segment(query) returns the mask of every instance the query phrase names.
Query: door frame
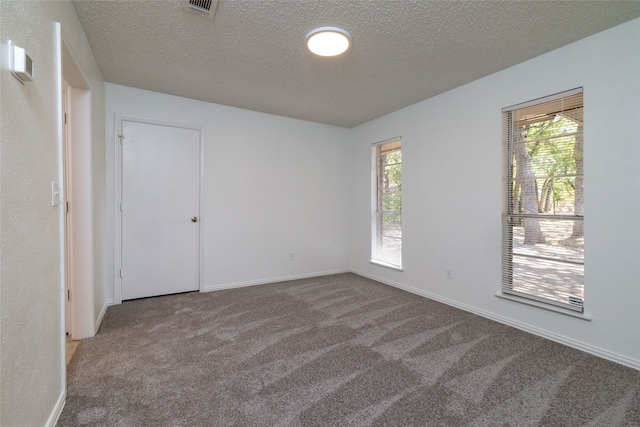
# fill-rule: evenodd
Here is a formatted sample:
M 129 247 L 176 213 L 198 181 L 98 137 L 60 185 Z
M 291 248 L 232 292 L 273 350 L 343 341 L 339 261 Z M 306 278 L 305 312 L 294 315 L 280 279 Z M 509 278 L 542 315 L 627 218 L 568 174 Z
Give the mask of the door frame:
M 70 294 L 72 288 L 71 277 L 71 259 L 70 255 L 71 251 L 71 233 L 69 209 L 69 201 L 68 190 L 70 183 L 68 182 L 71 174 L 69 164 L 71 163 L 70 154 L 70 131 L 69 127 L 70 112 L 70 86 L 63 77 L 62 102 L 62 112 L 63 116 L 62 125 L 63 130 L 62 135 L 62 182 L 61 186 L 62 190 L 62 197 L 60 197 L 64 219 L 64 256 L 63 258 L 65 275 L 64 284 L 64 301 L 65 335 L 73 339 L 72 323 L 71 320 L 72 308 Z
M 61 194 L 60 199 L 64 233 L 63 264 L 65 275 L 63 287 L 65 304 L 69 304 L 70 320 L 68 332 L 72 339 L 80 339 L 95 336 L 98 320 L 95 315 L 94 239 L 92 154 L 91 113 L 92 115 L 91 90 L 86 77 L 66 45 L 64 39 L 60 42 L 62 70 L 61 77 L 68 86 L 65 93 L 67 105 L 66 118 L 68 123 L 63 125 L 64 110 L 60 119 L 61 126 L 66 126 L 66 134 L 63 129 L 60 158 L 61 166 Z M 61 81 L 61 97 L 63 87 Z
M 115 145 L 115 191 L 114 204 L 115 216 L 114 251 L 114 304 L 122 304 L 122 279 L 121 275 L 122 263 L 122 213 L 121 209 L 122 195 L 122 147 L 121 140 L 123 129 L 123 122 L 131 122 L 195 130 L 199 132 L 199 144 L 200 148 L 199 157 L 200 177 L 199 202 L 200 206 L 199 221 L 199 268 L 198 275 L 199 291 L 203 293 L 205 284 L 204 275 L 204 258 L 205 248 L 204 241 L 206 223 L 205 204 L 205 144 L 205 130 L 203 126 L 171 122 L 163 120 L 116 113 L 115 118 Z

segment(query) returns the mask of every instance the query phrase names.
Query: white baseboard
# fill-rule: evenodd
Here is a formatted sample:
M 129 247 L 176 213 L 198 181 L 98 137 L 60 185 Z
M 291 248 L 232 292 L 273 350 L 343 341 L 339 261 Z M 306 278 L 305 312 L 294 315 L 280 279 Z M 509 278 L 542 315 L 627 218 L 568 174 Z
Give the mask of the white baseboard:
M 355 274 L 404 290 L 408 292 L 434 300 L 448 305 L 498 322 L 550 340 L 620 364 L 640 371 L 640 361 L 594 346 L 527 324 L 502 316 L 437 295 L 374 275 L 358 270 L 350 270 Z
M 352 272 L 348 267 L 343 269 L 332 270 L 302 274 L 280 277 L 239 282 L 215 285 L 208 285 L 201 289 L 201 292 L 208 292 L 220 290 L 240 288 L 243 287 L 288 281 L 337 274 Z
M 66 399 L 66 393 L 62 392 L 59 397 L 47 421 L 45 425 L 47 427 L 55 427 L 65 405 Z
M 105 314 L 108 307 L 109 306 L 113 304 L 111 303 L 106 302 L 103 306 L 95 323 L 94 337 L 97 334 Z

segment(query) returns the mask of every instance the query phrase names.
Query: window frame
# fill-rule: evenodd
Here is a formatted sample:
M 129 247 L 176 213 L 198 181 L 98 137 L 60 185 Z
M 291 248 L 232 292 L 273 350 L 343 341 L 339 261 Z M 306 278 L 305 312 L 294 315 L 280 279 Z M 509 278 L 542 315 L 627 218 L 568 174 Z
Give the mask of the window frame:
M 379 265 L 396 270 L 403 271 L 402 256 L 402 207 L 398 210 L 384 210 L 380 207 L 382 203 L 380 182 L 381 182 L 382 169 L 387 166 L 391 166 L 399 164 L 402 172 L 402 158 L 399 163 L 383 165 L 381 162 L 381 150 L 383 146 L 388 145 L 393 147 L 394 144 L 398 144 L 398 148 L 392 149 L 389 153 L 399 151 L 402 153 L 402 137 L 395 137 L 372 144 L 371 193 L 371 255 L 370 262 Z M 381 218 L 385 214 L 400 215 L 400 237 L 385 236 Z M 400 246 L 398 260 L 397 264 L 394 260 L 384 256 L 384 238 L 391 239 L 398 239 Z M 400 199 L 402 202 L 402 186 L 400 183 Z
M 514 204 L 514 196 L 512 188 L 517 179 L 514 175 L 514 124 L 513 113 L 521 110 L 530 109 L 555 101 L 562 103 L 571 96 L 581 95 L 581 101 L 578 108 L 584 109 L 583 87 L 574 89 L 512 106 L 503 109 L 503 184 L 502 231 L 502 279 L 501 294 L 503 298 L 529 301 L 537 305 L 558 307 L 575 312 L 584 313 L 584 298 L 570 296 L 567 302 L 560 301 L 556 298 L 544 297 L 543 292 L 539 290 L 535 292 L 522 292 L 514 289 L 513 283 L 514 277 L 514 255 L 542 259 L 550 262 L 582 265 L 582 292 L 584 292 L 584 251 L 581 262 L 514 253 L 514 228 L 518 222 L 532 218 L 544 221 L 580 221 L 584 230 L 584 212 L 582 207 L 580 212 L 576 212 L 577 201 L 572 215 L 555 214 L 546 214 L 538 209 L 538 213 L 517 213 L 512 211 Z M 573 135 L 582 138 L 581 154 L 584 163 L 584 126 L 583 121 L 576 125 L 580 128 Z M 579 175 L 576 169 L 575 177 L 580 179 L 580 185 L 584 183 L 584 169 Z M 540 115 L 555 116 L 558 112 L 541 110 Z M 553 140 L 564 136 L 559 134 L 548 138 Z M 540 283 L 544 279 L 538 275 L 535 280 Z M 532 175 L 533 180 L 539 179 L 537 175 Z M 578 144 L 574 138 L 574 144 Z

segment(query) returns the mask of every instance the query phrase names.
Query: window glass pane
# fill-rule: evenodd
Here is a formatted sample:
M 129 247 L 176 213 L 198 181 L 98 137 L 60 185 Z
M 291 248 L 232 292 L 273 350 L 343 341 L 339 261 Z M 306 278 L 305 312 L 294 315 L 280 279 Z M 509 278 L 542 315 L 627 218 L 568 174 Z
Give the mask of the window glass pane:
M 582 215 L 581 207 L 583 190 L 582 185 L 582 126 L 570 119 L 555 115 L 553 119 L 520 127 L 514 130 L 512 163 L 513 167 L 512 178 L 513 205 L 510 210 L 515 213 L 544 214 Z M 576 209 L 576 200 L 580 209 Z
M 577 265 L 542 259 L 536 259 L 513 255 L 513 277 L 512 290 L 536 296 L 566 304 L 570 303 L 570 297 L 584 299 L 583 287 L 584 269 L 583 265 Z
M 571 304 L 570 298 L 577 298 L 581 301 L 584 297 L 584 240 L 582 236 L 582 220 L 562 220 L 546 219 L 532 221 L 539 221 L 540 228 L 544 237 L 544 243 L 529 245 L 524 245 L 524 224 L 512 226 L 513 239 L 512 244 L 512 263 L 511 267 L 512 275 L 510 289 L 519 292 L 565 304 Z M 523 219 L 525 221 L 533 219 Z
M 380 260 L 395 265 L 401 265 L 402 231 L 402 220 L 400 212 L 382 213 L 381 243 L 378 254 Z

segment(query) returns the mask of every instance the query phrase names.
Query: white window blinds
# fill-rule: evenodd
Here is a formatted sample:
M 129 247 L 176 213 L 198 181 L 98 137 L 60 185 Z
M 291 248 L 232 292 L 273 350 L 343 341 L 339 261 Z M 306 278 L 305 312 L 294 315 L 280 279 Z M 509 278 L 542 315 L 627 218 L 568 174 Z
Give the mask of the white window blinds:
M 581 88 L 503 109 L 504 131 L 503 157 L 504 177 L 503 218 L 503 267 L 502 292 L 582 312 L 584 295 L 584 198 L 583 175 L 583 94 Z

